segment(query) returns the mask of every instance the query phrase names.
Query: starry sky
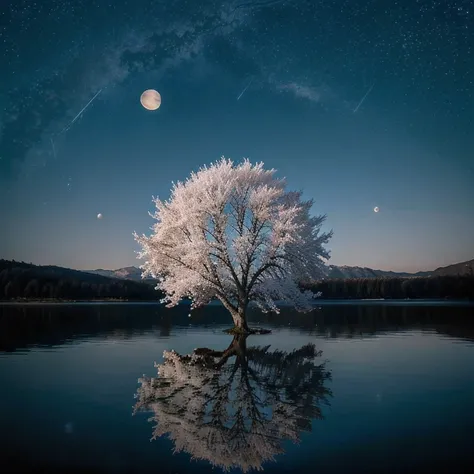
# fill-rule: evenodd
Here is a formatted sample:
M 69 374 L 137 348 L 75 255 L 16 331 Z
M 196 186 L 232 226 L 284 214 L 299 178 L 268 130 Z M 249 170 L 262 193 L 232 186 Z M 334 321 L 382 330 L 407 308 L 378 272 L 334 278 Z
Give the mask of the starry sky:
M 184 180 L 191 171 L 225 156 L 238 161 L 245 157 L 277 170 L 292 189 L 302 189 L 306 198 L 315 198 L 314 212 L 327 214 L 326 230 L 333 229 L 330 263 L 399 271 L 426 270 L 474 258 L 474 0 L 235 0 L 1 0 L 0 19 L 0 257 L 80 269 L 115 268 L 138 264 L 132 231 L 149 233 L 152 195 L 167 199 L 172 181 Z M 152 87 L 162 94 L 162 106 L 156 111 L 145 110 L 140 103 L 141 92 Z

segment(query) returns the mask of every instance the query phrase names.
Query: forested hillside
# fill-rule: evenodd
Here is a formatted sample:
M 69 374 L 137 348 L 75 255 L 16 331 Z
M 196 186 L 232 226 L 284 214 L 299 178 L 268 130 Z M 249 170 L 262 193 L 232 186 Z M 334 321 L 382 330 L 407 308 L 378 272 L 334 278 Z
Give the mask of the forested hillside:
M 148 280 L 138 281 L 114 278 L 55 266 L 39 266 L 22 262 L 0 260 L 0 300 L 33 299 L 78 300 L 105 300 L 109 299 L 128 300 L 159 300 L 163 295 L 154 289 L 156 282 Z M 395 299 L 474 299 L 474 276 L 470 275 L 439 276 L 408 278 L 373 278 L 327 279 L 316 282 L 303 284 L 303 288 L 322 293 L 322 299 L 374 299 L 378 298 Z
M 369 278 L 347 279 L 330 279 L 302 285 L 305 288 L 316 292 L 321 291 L 323 299 L 373 299 L 377 298 L 396 299 L 437 299 L 441 298 L 454 299 L 474 299 L 474 275 L 462 275 L 452 276 L 439 276 L 407 278 Z
M 140 300 L 155 300 L 160 298 L 161 294 L 154 290 L 153 283 L 140 282 L 111 278 L 79 271 L 53 266 L 39 266 L 22 262 L 0 260 L 0 299 L 6 300 L 23 298 L 30 299 L 100 300 L 107 299 Z

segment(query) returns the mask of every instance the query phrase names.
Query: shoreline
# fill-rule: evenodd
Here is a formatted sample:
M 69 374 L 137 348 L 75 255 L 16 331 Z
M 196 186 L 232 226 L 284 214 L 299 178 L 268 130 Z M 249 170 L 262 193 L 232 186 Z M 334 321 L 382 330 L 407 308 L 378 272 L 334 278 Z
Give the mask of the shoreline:
M 422 305 L 427 306 L 431 305 L 442 306 L 458 306 L 463 305 L 470 306 L 474 306 L 474 300 L 464 299 L 445 299 L 443 298 L 421 299 L 346 299 L 316 299 L 313 303 L 314 309 L 327 305 L 385 305 L 389 306 L 400 305 Z M 127 300 L 115 299 L 93 300 L 30 300 L 0 300 L 0 306 L 37 306 L 86 305 L 152 305 L 165 306 L 158 300 Z M 189 305 L 189 302 L 183 301 L 178 305 Z M 220 302 L 212 302 L 208 305 L 220 305 Z M 282 303 L 278 306 L 285 307 L 290 305 Z
M 162 304 L 157 300 L 127 300 L 115 299 L 93 300 L 48 300 L 39 300 L 30 299 L 26 300 L 0 300 L 0 306 L 13 305 L 58 305 L 73 304 L 77 305 L 84 304 L 139 304 L 143 303 L 150 304 Z

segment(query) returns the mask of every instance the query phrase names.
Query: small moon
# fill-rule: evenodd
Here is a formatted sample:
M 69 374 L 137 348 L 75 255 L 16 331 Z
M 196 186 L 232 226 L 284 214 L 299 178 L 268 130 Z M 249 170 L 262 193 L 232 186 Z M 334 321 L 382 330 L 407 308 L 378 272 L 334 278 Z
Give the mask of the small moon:
M 380 209 L 378 208 L 380 207 L 375 206 L 377 207 L 374 207 L 373 211 L 376 213 L 378 213 Z
M 103 217 L 102 213 L 98 213 L 97 215 L 97 219 L 102 219 Z
M 144 108 L 151 111 L 156 110 L 160 107 L 161 103 L 161 97 L 160 93 L 153 89 L 150 89 L 143 92 L 140 98 L 141 103 Z

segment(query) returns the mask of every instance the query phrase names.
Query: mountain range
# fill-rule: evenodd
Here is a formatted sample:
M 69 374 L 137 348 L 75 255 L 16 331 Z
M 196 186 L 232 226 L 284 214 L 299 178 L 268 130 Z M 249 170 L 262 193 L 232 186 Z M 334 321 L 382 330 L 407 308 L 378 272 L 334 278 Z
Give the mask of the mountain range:
M 422 271 L 414 273 L 387 271 L 355 266 L 339 266 L 331 265 L 327 267 L 325 278 L 330 279 L 369 278 L 378 278 L 382 277 L 389 278 L 401 278 L 456 275 L 474 275 L 474 259 L 467 261 L 458 263 L 443 267 L 439 267 L 432 271 Z M 130 266 L 113 270 L 98 269 L 94 270 L 86 270 L 85 272 L 112 278 L 141 281 L 141 270 L 134 266 Z
M 125 267 L 114 270 L 99 269 L 93 270 L 84 270 L 84 272 L 89 273 L 100 275 L 105 277 L 131 280 L 140 281 L 142 280 L 141 276 L 142 272 L 140 269 L 134 266 L 128 266 L 130 267 Z

